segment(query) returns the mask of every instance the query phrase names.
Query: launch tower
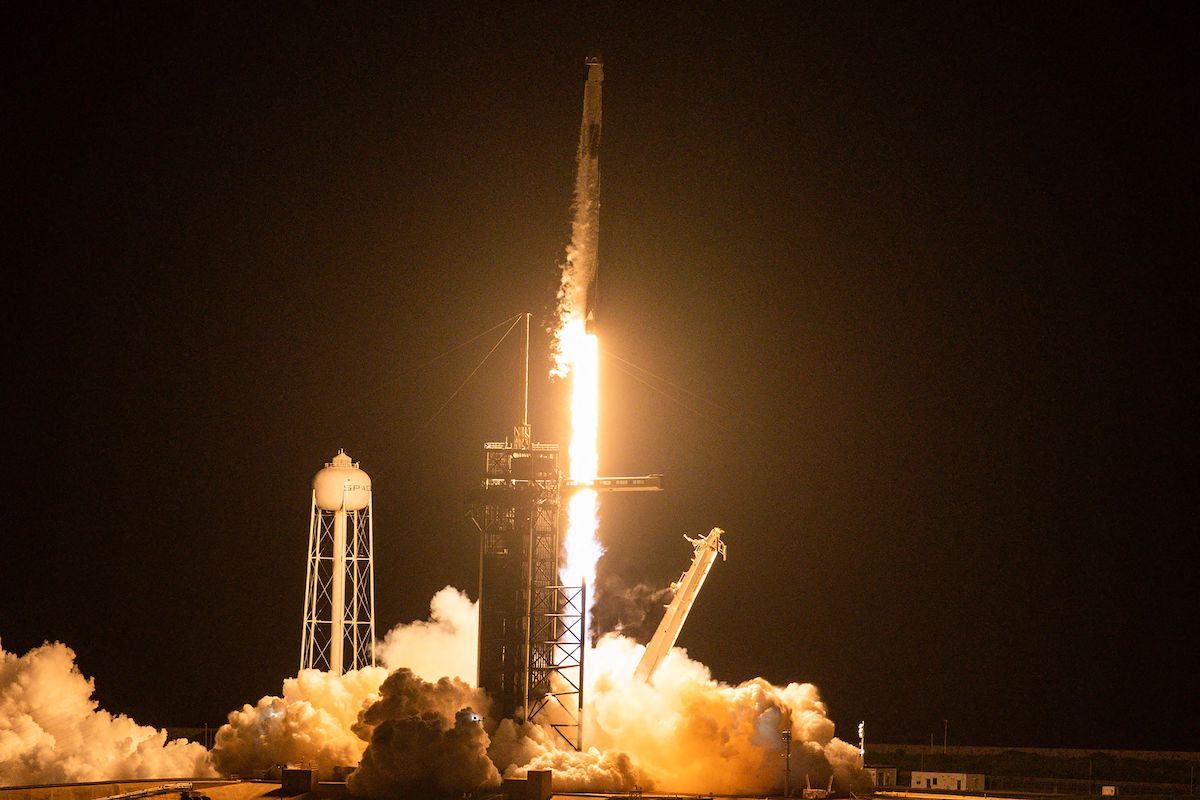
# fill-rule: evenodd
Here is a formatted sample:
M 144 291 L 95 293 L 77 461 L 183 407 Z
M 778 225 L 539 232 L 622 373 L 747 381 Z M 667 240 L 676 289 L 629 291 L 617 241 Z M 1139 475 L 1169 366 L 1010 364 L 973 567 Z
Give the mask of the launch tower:
M 528 351 L 530 315 L 525 315 L 522 422 L 515 427 L 512 440 L 484 444 L 484 477 L 473 519 L 480 532 L 479 637 L 479 685 L 491 695 L 501 716 L 549 724 L 571 747 L 580 748 L 582 727 L 585 587 L 562 585 L 559 578 L 561 485 L 558 445 L 533 442 L 528 417 Z
M 339 674 L 374 664 L 374 595 L 372 502 L 370 477 L 342 450 L 313 478 L 304 616 L 299 668 L 321 669 Z

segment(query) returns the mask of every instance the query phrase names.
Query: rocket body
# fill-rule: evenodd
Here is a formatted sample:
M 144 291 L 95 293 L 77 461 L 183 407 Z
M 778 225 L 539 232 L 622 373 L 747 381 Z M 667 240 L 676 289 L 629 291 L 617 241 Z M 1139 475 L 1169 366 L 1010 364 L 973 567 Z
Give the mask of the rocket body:
M 585 158 L 591 161 L 593 166 L 598 169 L 598 162 L 601 126 L 601 99 L 603 75 L 603 67 L 599 57 L 592 57 L 586 60 L 589 68 L 585 88 L 583 114 L 578 155 L 581 163 Z
M 585 85 L 582 116 L 577 155 L 577 172 L 575 188 L 575 212 L 572 224 L 572 243 L 568 251 L 568 263 L 564 273 L 559 305 L 565 316 L 577 316 L 584 319 L 594 318 L 594 282 L 598 267 L 600 194 L 600 175 L 599 154 L 602 125 L 602 97 L 603 65 L 598 55 L 587 58 L 588 73 Z

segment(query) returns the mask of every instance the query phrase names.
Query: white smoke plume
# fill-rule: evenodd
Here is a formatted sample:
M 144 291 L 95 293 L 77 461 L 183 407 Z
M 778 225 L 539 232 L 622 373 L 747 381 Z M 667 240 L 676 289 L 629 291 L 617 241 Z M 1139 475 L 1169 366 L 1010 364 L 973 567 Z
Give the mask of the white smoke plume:
M 631 678 L 644 648 L 630 638 L 609 634 L 587 653 L 586 751 L 568 750 L 547 727 L 487 720 L 491 736 L 488 757 L 504 775 L 520 777 L 529 769 L 553 769 L 556 790 L 621 791 L 635 787 L 685 792 L 770 792 L 783 784 L 781 734 L 786 728 L 792 732 L 793 785 L 799 785 L 807 774 L 814 785 L 824 786 L 831 774 L 840 788 L 865 788 L 859 749 L 838 739 L 816 687 L 798 682 L 778 687 L 758 677 L 735 686 L 714 680 L 708 669 L 675 647 L 659 667 L 651 686 Z M 435 642 L 462 662 L 441 664 L 446 672 L 461 672 L 473 666 L 476 626 L 465 617 L 478 611 L 461 593 L 446 589 L 439 593 L 443 600 L 430 616 L 446 620 L 448 605 L 459 610 L 453 626 L 441 625 Z M 463 699 L 454 694 L 438 711 L 443 724 L 448 724 Z
M 228 715 L 228 722 L 218 730 L 211 757 L 222 775 L 250 776 L 280 764 L 305 764 L 314 766 L 322 778 L 332 778 L 336 767 L 356 765 L 366 745 L 352 730 L 362 710 L 377 698 L 379 689 L 388 672 L 380 667 L 368 667 L 341 675 L 317 670 L 301 670 L 298 676 L 284 681 L 282 696 L 264 696 L 253 706 L 248 704 Z
M 405 796 L 429 798 L 456 797 L 482 787 L 499 785 L 500 775 L 487 754 L 490 741 L 481 720 L 490 705 L 486 694 L 460 680 L 443 677 L 434 684 L 423 680 L 408 669 L 403 668 L 391 674 L 380 688 L 380 698 L 363 712 L 356 730 L 370 741 L 359 767 L 348 779 L 348 789 L 355 796 L 374 798 Z
M 477 679 L 478 608 L 464 593 L 450 586 L 446 586 L 435 594 L 431 601 L 429 621 L 418 621 L 397 626 L 387 633 L 383 641 L 376 645 L 376 658 L 391 671 L 405 666 L 426 681 L 435 681 L 442 677 L 459 678 L 473 686 Z
M 768 793 L 783 786 L 781 732 L 792 731 L 792 786 L 809 778 L 814 786 L 824 786 L 831 774 L 840 790 L 866 787 L 859 748 L 834 737 L 834 727 L 814 685 L 797 683 L 777 687 L 758 677 L 734 686 L 714 680 L 707 668 L 675 647 L 662 662 L 650 686 L 631 677 L 644 648 L 631 639 L 610 633 L 587 653 L 586 751 L 573 752 L 546 726 L 491 719 L 485 694 L 453 676 L 474 674 L 478 607 L 449 586 L 432 599 L 430 621 L 399 626 L 385 637 L 378 650 L 387 667 L 368 668 L 339 676 L 310 669 L 284 682 L 282 694 L 232 712 L 220 731 L 210 760 L 200 744 L 165 742 L 165 733 L 98 709 L 91 681 L 78 671 L 70 648 L 50 643 L 21 657 L 0 651 L 0 785 L 128 778 L 209 776 L 214 765 L 223 774 L 250 774 L 283 763 L 309 763 L 328 778 L 336 766 L 360 764 L 350 779 L 350 790 L 363 796 L 449 796 L 498 783 L 501 774 L 518 777 L 530 769 L 553 769 L 555 790 L 625 791 L 634 788 L 692 793 Z
M 792 769 L 795 776 L 809 775 L 814 784 L 824 784 L 832 774 L 841 788 L 864 788 L 861 757 L 856 747 L 834 738 L 834 727 L 814 685 L 794 683 L 778 687 L 758 677 L 735 686 L 715 681 L 706 666 L 688 658 L 683 648 L 673 648 L 655 673 L 652 686 L 631 678 L 644 648 L 625 637 L 606 635 L 588 655 L 587 718 L 589 743 L 600 750 L 619 749 L 628 753 L 653 784 L 665 790 L 701 793 L 766 793 L 782 786 L 781 733 L 790 729 L 793 743 Z
M 166 742 L 167 732 L 138 724 L 126 716 L 109 714 L 93 698 L 94 680 L 83 675 L 75 663 L 75 652 L 63 643 L 46 643 L 21 656 L 0 649 L 0 786 L 163 777 L 196 778 L 215 776 L 204 746 L 180 740 Z
M 627 792 L 636 788 L 651 789 L 656 787 L 649 776 L 637 766 L 629 754 L 619 750 L 588 747 L 581 751 L 565 748 L 548 726 L 504 720 L 495 733 L 489 755 L 506 777 L 524 778 L 529 770 L 553 770 L 552 783 L 555 791 L 584 791 Z
M 632 757 L 626 752 L 589 747 L 581 751 L 558 749 L 550 749 L 536 755 L 523 767 L 510 769 L 504 777 L 523 777 L 530 770 L 553 770 L 552 785 L 555 791 L 590 792 L 628 792 L 638 788 L 653 789 L 656 785 L 645 772 L 636 766 Z
M 336 767 L 357 765 L 368 743 L 354 731 L 361 713 L 376 700 L 389 672 L 405 666 L 426 680 L 462 675 L 474 683 L 478 621 L 476 605 L 452 586 L 439 591 L 431 600 L 430 619 L 396 626 L 376 646 L 377 659 L 385 666 L 371 667 L 341 675 L 309 669 L 284 682 L 281 696 L 269 695 L 228 715 L 228 722 L 217 732 L 212 760 L 223 776 L 257 774 L 281 763 L 313 764 L 323 778 L 332 777 Z
M 791 729 L 793 782 L 798 786 L 808 774 L 813 784 L 824 786 L 832 774 L 839 788 L 868 789 L 858 748 L 834 738 L 834 727 L 814 685 L 793 683 L 781 688 L 758 678 L 733 686 L 714 680 L 705 666 L 687 657 L 685 650 L 674 648 L 656 671 L 652 686 L 631 677 L 645 647 L 620 635 L 606 635 L 588 654 L 587 706 L 585 712 L 588 749 L 580 754 L 558 746 L 551 736 L 535 726 L 502 725 L 493 738 L 492 756 L 499 766 L 508 761 L 505 776 L 522 776 L 529 769 L 553 769 L 555 790 L 625 791 L 635 787 L 687 793 L 768 793 L 783 785 L 782 731 Z

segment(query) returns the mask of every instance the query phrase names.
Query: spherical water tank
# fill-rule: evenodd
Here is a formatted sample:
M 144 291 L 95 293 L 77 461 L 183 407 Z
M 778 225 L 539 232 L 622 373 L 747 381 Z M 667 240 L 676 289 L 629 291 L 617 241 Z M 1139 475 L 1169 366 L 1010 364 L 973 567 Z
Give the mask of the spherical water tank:
M 359 468 L 342 450 L 336 457 L 314 476 L 313 483 L 315 502 L 318 507 L 325 510 L 335 511 L 343 508 L 348 511 L 354 511 L 366 508 L 371 500 L 371 483 L 368 474 Z

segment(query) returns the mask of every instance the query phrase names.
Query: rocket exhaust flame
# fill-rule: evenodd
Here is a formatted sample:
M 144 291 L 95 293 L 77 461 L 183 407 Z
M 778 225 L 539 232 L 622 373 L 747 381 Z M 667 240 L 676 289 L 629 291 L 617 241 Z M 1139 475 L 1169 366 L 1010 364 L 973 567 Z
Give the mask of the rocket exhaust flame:
M 564 354 L 570 358 L 572 381 L 571 414 L 571 438 L 569 448 L 569 479 L 576 481 L 592 481 L 598 477 L 598 343 L 596 335 L 585 332 L 582 318 L 574 318 L 560 333 Z M 594 583 L 596 564 L 602 552 L 596 534 L 598 527 L 598 498 L 596 490 L 585 488 L 577 491 L 570 498 L 568 510 L 568 526 L 565 541 L 566 560 L 560 571 L 565 585 L 590 585 Z
M 589 327 L 590 309 L 589 293 L 595 278 L 598 262 L 599 208 L 599 166 L 598 151 L 600 138 L 602 65 L 598 57 L 589 58 L 579 145 L 571 241 L 564 266 L 559 294 L 558 327 L 554 334 L 555 364 L 551 375 L 571 378 L 571 439 L 569 447 L 568 478 L 573 481 L 591 481 L 598 477 L 599 357 L 598 337 Z M 603 550 L 597 538 L 598 520 L 598 500 L 595 490 L 581 489 L 571 497 L 568 510 L 568 526 L 564 544 L 566 554 L 561 576 L 566 585 L 590 585 L 594 583 L 596 565 Z M 583 629 L 588 630 L 591 601 L 589 596 Z

